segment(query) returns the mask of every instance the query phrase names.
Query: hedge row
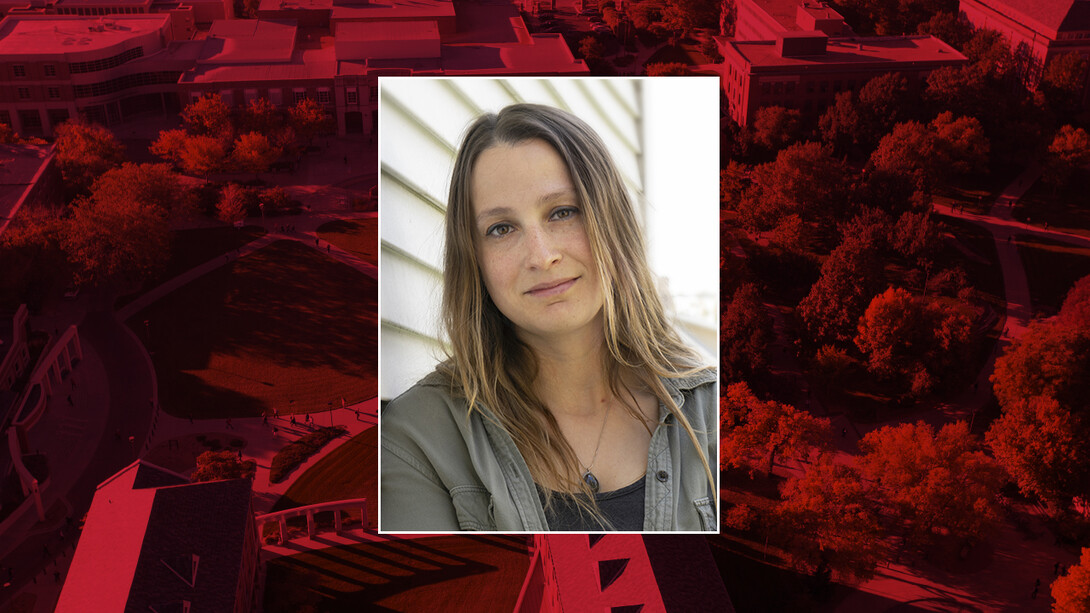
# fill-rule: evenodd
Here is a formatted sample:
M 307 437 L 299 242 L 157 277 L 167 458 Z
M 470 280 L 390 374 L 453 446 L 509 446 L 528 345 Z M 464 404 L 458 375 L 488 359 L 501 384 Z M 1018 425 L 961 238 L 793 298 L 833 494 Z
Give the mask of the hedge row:
M 338 425 L 331 427 L 323 427 L 285 446 L 273 458 L 270 470 L 270 483 L 278 483 L 283 481 L 290 472 L 309 458 L 331 440 L 347 432 L 347 427 Z

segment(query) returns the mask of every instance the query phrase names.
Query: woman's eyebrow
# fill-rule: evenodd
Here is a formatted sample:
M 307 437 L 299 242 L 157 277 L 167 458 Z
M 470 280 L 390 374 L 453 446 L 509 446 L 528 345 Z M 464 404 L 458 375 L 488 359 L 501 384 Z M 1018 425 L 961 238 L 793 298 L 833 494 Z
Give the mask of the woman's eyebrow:
M 575 190 L 572 188 L 564 188 L 546 194 L 539 198 L 539 203 L 546 203 L 567 198 L 575 198 Z
M 485 210 L 476 215 L 476 221 L 480 223 L 490 218 L 506 216 L 512 214 L 512 209 L 508 207 L 496 207 Z

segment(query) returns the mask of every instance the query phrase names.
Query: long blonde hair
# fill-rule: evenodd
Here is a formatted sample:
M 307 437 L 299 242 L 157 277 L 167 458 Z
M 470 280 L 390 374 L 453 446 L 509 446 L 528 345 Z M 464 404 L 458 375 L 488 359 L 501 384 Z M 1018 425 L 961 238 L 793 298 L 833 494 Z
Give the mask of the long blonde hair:
M 576 193 L 604 299 L 605 370 L 612 393 L 647 427 L 624 384 L 621 377 L 627 370 L 674 415 L 700 453 L 712 490 L 716 485 L 707 456 L 689 422 L 676 405 L 659 377 L 678 378 L 703 369 L 700 358 L 682 341 L 667 318 L 646 260 L 643 236 L 624 183 L 602 140 L 585 122 L 564 111 L 543 105 L 517 104 L 480 116 L 469 126 L 455 160 L 447 204 L 442 314 L 450 345 L 449 358 L 438 369 L 449 378 L 454 393 L 466 397 L 470 411 L 480 410 L 479 403 L 489 408 L 495 421 L 511 435 L 536 481 L 541 484 L 543 475 L 593 498 L 592 490 L 582 481 L 579 461 L 550 413 L 532 389 L 538 366 L 532 351 L 516 335 L 512 324 L 502 315 L 489 296 L 481 276 L 476 250 L 473 208 L 470 191 L 472 170 L 480 154 L 491 147 L 539 139 L 550 145 L 565 162 Z

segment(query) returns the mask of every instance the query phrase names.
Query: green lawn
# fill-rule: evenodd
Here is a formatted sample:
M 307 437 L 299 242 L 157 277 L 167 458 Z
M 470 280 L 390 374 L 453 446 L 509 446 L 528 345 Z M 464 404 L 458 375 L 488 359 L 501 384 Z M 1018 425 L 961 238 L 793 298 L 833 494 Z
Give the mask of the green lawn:
M 229 226 L 211 227 L 173 231 L 170 257 L 161 273 L 145 282 L 140 292 L 124 295 L 118 298 L 117 305 L 119 307 L 130 302 L 143 293 L 185 272 L 214 258 L 221 256 L 263 236 L 266 232 L 263 228 L 256 226 L 245 226 L 237 229 Z
M 1075 282 L 1090 273 L 1090 249 L 1076 246 L 1057 241 L 1024 235 L 1015 236 L 1019 253 L 1026 271 L 1034 313 L 1051 315 L 1058 311 L 1064 298 Z
M 355 270 L 295 241 L 279 241 L 214 271 L 177 290 L 131 318 L 128 323 L 149 346 L 157 372 L 161 405 L 172 415 L 200 417 L 256 416 L 275 407 L 282 413 L 322 410 L 345 399 L 353 403 L 376 395 L 376 282 Z
M 180 230 L 174 231 L 171 258 L 166 267 L 162 280 L 168 280 L 205 262 L 242 246 L 267 234 L 263 228 L 251 225 L 240 228 L 225 226 Z
M 264 598 L 265 610 L 271 613 L 306 611 L 341 612 L 376 611 L 437 611 L 464 612 L 513 610 L 529 564 L 525 537 L 500 535 L 434 537 L 378 542 L 335 548 L 274 559 L 268 563 Z
M 314 466 L 298 477 L 283 496 L 277 501 L 272 510 L 276 511 L 319 503 L 355 498 L 368 498 L 367 509 L 371 525 L 377 525 L 377 427 L 372 427 L 347 441 L 317 462 Z
M 354 254 L 369 263 L 377 265 L 377 254 L 378 250 L 377 231 L 378 220 L 376 216 L 368 218 L 341 220 L 325 223 L 318 228 L 318 235 L 321 240 L 329 242 L 344 250 Z

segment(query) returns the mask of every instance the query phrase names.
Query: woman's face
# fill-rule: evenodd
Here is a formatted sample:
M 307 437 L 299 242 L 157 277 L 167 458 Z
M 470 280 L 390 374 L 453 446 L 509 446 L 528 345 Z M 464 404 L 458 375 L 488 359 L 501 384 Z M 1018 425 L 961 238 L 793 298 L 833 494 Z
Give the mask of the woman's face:
M 481 152 L 472 170 L 470 188 L 477 254 L 483 279 L 490 296 L 501 312 L 515 324 L 521 336 L 530 335 L 546 340 L 566 335 L 601 333 L 602 290 L 584 225 L 582 205 L 578 201 L 564 161 L 552 147 L 542 140 L 533 139 L 514 145 L 498 145 Z

